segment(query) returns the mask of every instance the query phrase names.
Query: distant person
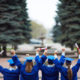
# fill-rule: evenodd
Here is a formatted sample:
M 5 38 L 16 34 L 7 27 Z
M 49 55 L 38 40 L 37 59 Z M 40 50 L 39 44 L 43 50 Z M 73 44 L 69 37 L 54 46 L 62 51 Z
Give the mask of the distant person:
M 72 67 L 71 64 L 74 59 L 70 58 L 64 58 L 66 61 L 66 67 L 63 67 L 59 62 L 57 58 L 57 56 L 55 56 L 54 64 L 55 64 L 62 75 L 63 75 L 61 80 L 77 80 L 77 73 L 79 69 L 80 65 L 80 49 L 79 52 L 79 58 L 76 65 Z M 56 52 L 56 54 L 57 54 L 57 53 Z
M 3 75 L 3 79 L 6 80 L 19 80 L 19 76 L 20 72 L 16 66 L 12 59 L 10 59 L 6 61 L 10 62 L 9 63 L 9 69 L 5 68 L 4 69 L 1 65 L 0 67 L 0 71 Z
M 26 62 L 26 66 L 21 63 L 18 58 L 17 55 L 16 55 L 14 50 L 12 50 L 12 54 L 14 55 L 12 58 L 14 62 L 18 67 L 20 71 L 20 76 L 21 74 L 20 80 L 39 80 L 38 74 L 39 68 L 40 67 L 36 64 L 37 65 L 33 66 L 33 62 L 31 61 L 35 58 L 30 56 L 29 57 L 25 57 L 25 58 L 27 61 Z M 48 52 L 46 50 L 44 53 L 44 55 Z M 41 60 L 40 63 L 41 64 L 42 64 Z M 45 57 L 46 56 L 44 56 L 44 57 Z
M 39 57 L 39 53 L 40 49 L 38 48 L 36 51 L 36 59 L 35 57 L 36 62 L 39 66 L 39 68 L 42 72 L 42 80 L 59 80 L 59 72 L 56 66 L 54 64 L 53 66 L 54 60 L 55 57 L 51 55 L 46 57 L 46 59 L 48 59 L 47 63 L 48 61 L 48 66 L 44 65 L 41 65 L 40 62 L 41 60 L 43 64 L 45 61 L 44 57 L 42 58 Z M 62 55 L 59 62 L 62 66 L 64 63 L 63 61 L 66 61 L 64 60 L 65 56 L 65 49 L 62 49 Z
M 31 55 L 27 54 L 26 53 L 26 57 L 29 57 Z
M 27 60 L 25 60 L 23 64 L 24 65 L 26 65 Z M 29 57 L 31 55 L 27 54 L 26 53 L 26 57 Z

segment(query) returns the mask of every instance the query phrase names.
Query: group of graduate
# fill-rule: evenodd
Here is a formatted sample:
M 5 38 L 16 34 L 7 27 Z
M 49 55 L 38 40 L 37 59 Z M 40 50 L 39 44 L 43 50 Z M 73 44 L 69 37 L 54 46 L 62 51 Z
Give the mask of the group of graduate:
M 59 80 L 59 71 L 61 74 L 61 80 L 77 80 L 77 73 L 79 69 L 80 65 L 80 50 L 78 50 L 79 57 L 77 62 L 75 66 L 72 67 L 72 62 L 74 59 L 66 57 L 65 56 L 65 49 L 62 49 L 62 54 L 60 58 L 60 60 L 58 60 L 57 55 L 57 51 L 55 51 L 53 55 L 51 55 L 47 56 L 47 49 L 46 49 L 41 57 L 39 56 L 40 48 L 37 48 L 36 51 L 36 55 L 34 59 L 34 57 L 30 56 L 29 57 L 25 57 L 26 60 L 25 61 L 23 65 L 18 58 L 18 56 L 16 55 L 14 50 L 11 51 L 13 55 L 12 59 L 6 61 L 10 62 L 9 63 L 9 69 L 5 68 L 4 69 L 1 65 L 0 67 L 0 71 L 3 75 L 3 79 L 6 80 L 39 80 L 39 76 L 38 71 L 41 70 L 42 74 L 42 80 Z M 44 65 L 45 60 L 46 61 L 47 58 L 47 61 L 48 65 L 46 65 L 48 66 Z M 36 65 L 33 65 L 33 60 L 35 59 Z M 66 66 L 64 67 L 63 65 L 65 62 Z

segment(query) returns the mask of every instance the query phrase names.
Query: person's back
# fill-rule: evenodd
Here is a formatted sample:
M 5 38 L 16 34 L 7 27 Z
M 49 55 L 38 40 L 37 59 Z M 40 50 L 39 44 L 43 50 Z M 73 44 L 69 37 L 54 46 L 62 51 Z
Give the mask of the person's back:
M 59 63 L 58 59 L 55 59 L 54 62 L 58 69 L 62 75 L 62 76 L 61 80 L 77 80 L 77 73 L 79 69 L 80 65 L 80 56 L 79 58 L 76 65 L 73 67 L 71 67 L 71 61 L 75 59 L 69 58 L 65 58 L 66 62 L 66 67 L 64 67 Z
M 36 54 L 36 62 L 39 66 L 39 68 L 42 72 L 42 80 L 58 80 L 59 78 L 59 72 L 56 66 L 52 64 L 54 63 L 54 56 L 51 56 L 51 55 L 47 57 L 46 58 L 46 54 L 44 52 L 43 54 L 40 59 L 39 57 L 39 53 L 38 55 L 39 51 L 37 48 L 36 52 L 37 56 Z M 62 60 L 63 62 L 63 58 L 66 56 L 62 55 L 60 59 L 61 66 L 62 64 L 63 66 Z M 48 59 L 47 64 L 48 62 L 48 66 L 40 64 L 43 63 L 44 63 L 46 59 Z M 63 52 L 63 51 L 62 50 L 62 52 Z
M 38 69 L 39 71 L 38 65 L 33 66 L 33 62 L 32 61 L 34 58 L 30 56 L 31 57 L 25 57 L 26 61 L 26 65 L 23 65 L 18 58 L 16 54 L 15 56 L 15 51 L 13 50 L 12 52 L 14 56 L 12 58 L 14 62 L 18 67 L 20 71 L 20 80 L 34 80 L 32 79 L 37 80 L 39 80 L 38 73 Z
M 77 80 L 77 73 L 79 69 L 79 67 L 80 66 L 76 65 L 72 68 L 72 77 L 73 78 L 69 79 L 68 74 L 68 68 L 62 67 L 60 73 L 61 71 L 62 76 L 61 80 Z
M 41 72 L 42 70 L 42 80 L 58 80 L 59 73 L 55 65 L 54 67 L 53 65 L 49 67 L 50 66 L 43 65 L 42 68 Z
M 3 79 L 6 80 L 19 80 L 19 76 L 20 72 L 18 68 L 17 68 L 11 58 L 10 60 L 6 60 L 10 63 L 9 65 L 9 69 L 5 68 L 4 69 L 1 65 L 0 67 L 0 71 L 3 75 Z
M 33 66 L 33 67 L 30 73 L 28 72 L 26 72 L 25 68 L 27 67 L 22 65 L 22 68 L 20 70 L 21 77 L 20 80 L 27 80 L 25 79 L 30 80 L 34 80 L 32 79 L 37 80 L 39 79 L 38 74 L 38 66 L 37 65 Z
M 3 75 L 4 80 L 19 80 L 19 73 L 20 73 L 18 69 L 10 71 L 9 69 L 5 68 L 2 73 Z

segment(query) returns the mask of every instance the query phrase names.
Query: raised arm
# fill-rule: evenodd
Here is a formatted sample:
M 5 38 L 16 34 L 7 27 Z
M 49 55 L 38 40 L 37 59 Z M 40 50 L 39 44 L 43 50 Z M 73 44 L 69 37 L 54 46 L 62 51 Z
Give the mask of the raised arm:
M 47 51 L 46 49 L 41 57 L 40 62 L 42 64 L 46 61 L 47 57 L 46 58 Z
M 79 57 L 76 65 L 72 68 L 73 74 L 77 73 L 79 69 L 80 65 L 80 50 L 77 52 L 79 53 Z
M 35 61 L 37 64 L 40 60 L 39 53 L 40 49 L 38 48 L 36 50 L 36 54 Z
M 58 60 L 57 56 L 57 52 L 56 50 L 54 54 L 55 60 L 54 58 L 53 62 L 57 68 L 61 73 L 64 73 L 65 71 L 65 69 Z
M 64 57 L 65 59 L 65 49 L 63 47 L 62 52 L 62 54 L 59 61 L 61 65 L 63 65 L 65 61 Z
M 3 75 L 4 73 L 4 69 L 0 64 L 0 71 Z
M 46 58 L 47 50 L 45 50 L 42 56 L 41 57 L 40 59 L 39 57 L 39 55 L 36 49 L 37 56 L 36 54 L 35 60 L 40 70 L 41 68 L 42 70 L 42 66 L 45 61 L 47 57 Z
M 19 70 L 21 68 L 22 64 L 15 53 L 15 51 L 14 50 L 10 51 L 12 52 L 13 56 L 12 58 L 16 66 L 18 66 Z

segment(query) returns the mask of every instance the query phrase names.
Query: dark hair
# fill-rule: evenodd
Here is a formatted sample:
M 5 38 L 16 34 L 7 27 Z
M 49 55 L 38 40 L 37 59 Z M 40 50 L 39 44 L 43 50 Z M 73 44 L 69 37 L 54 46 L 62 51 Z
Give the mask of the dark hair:
M 68 72 L 67 70 L 68 75 L 69 76 L 67 76 L 69 80 L 72 80 L 72 74 L 73 76 L 72 69 L 70 69 L 70 67 L 71 63 L 66 63 L 66 64 L 68 67 Z
M 25 71 L 29 73 L 31 72 L 33 66 L 33 62 L 26 62 L 26 66 Z
M 54 63 L 52 62 L 48 62 L 48 64 L 52 65 Z

